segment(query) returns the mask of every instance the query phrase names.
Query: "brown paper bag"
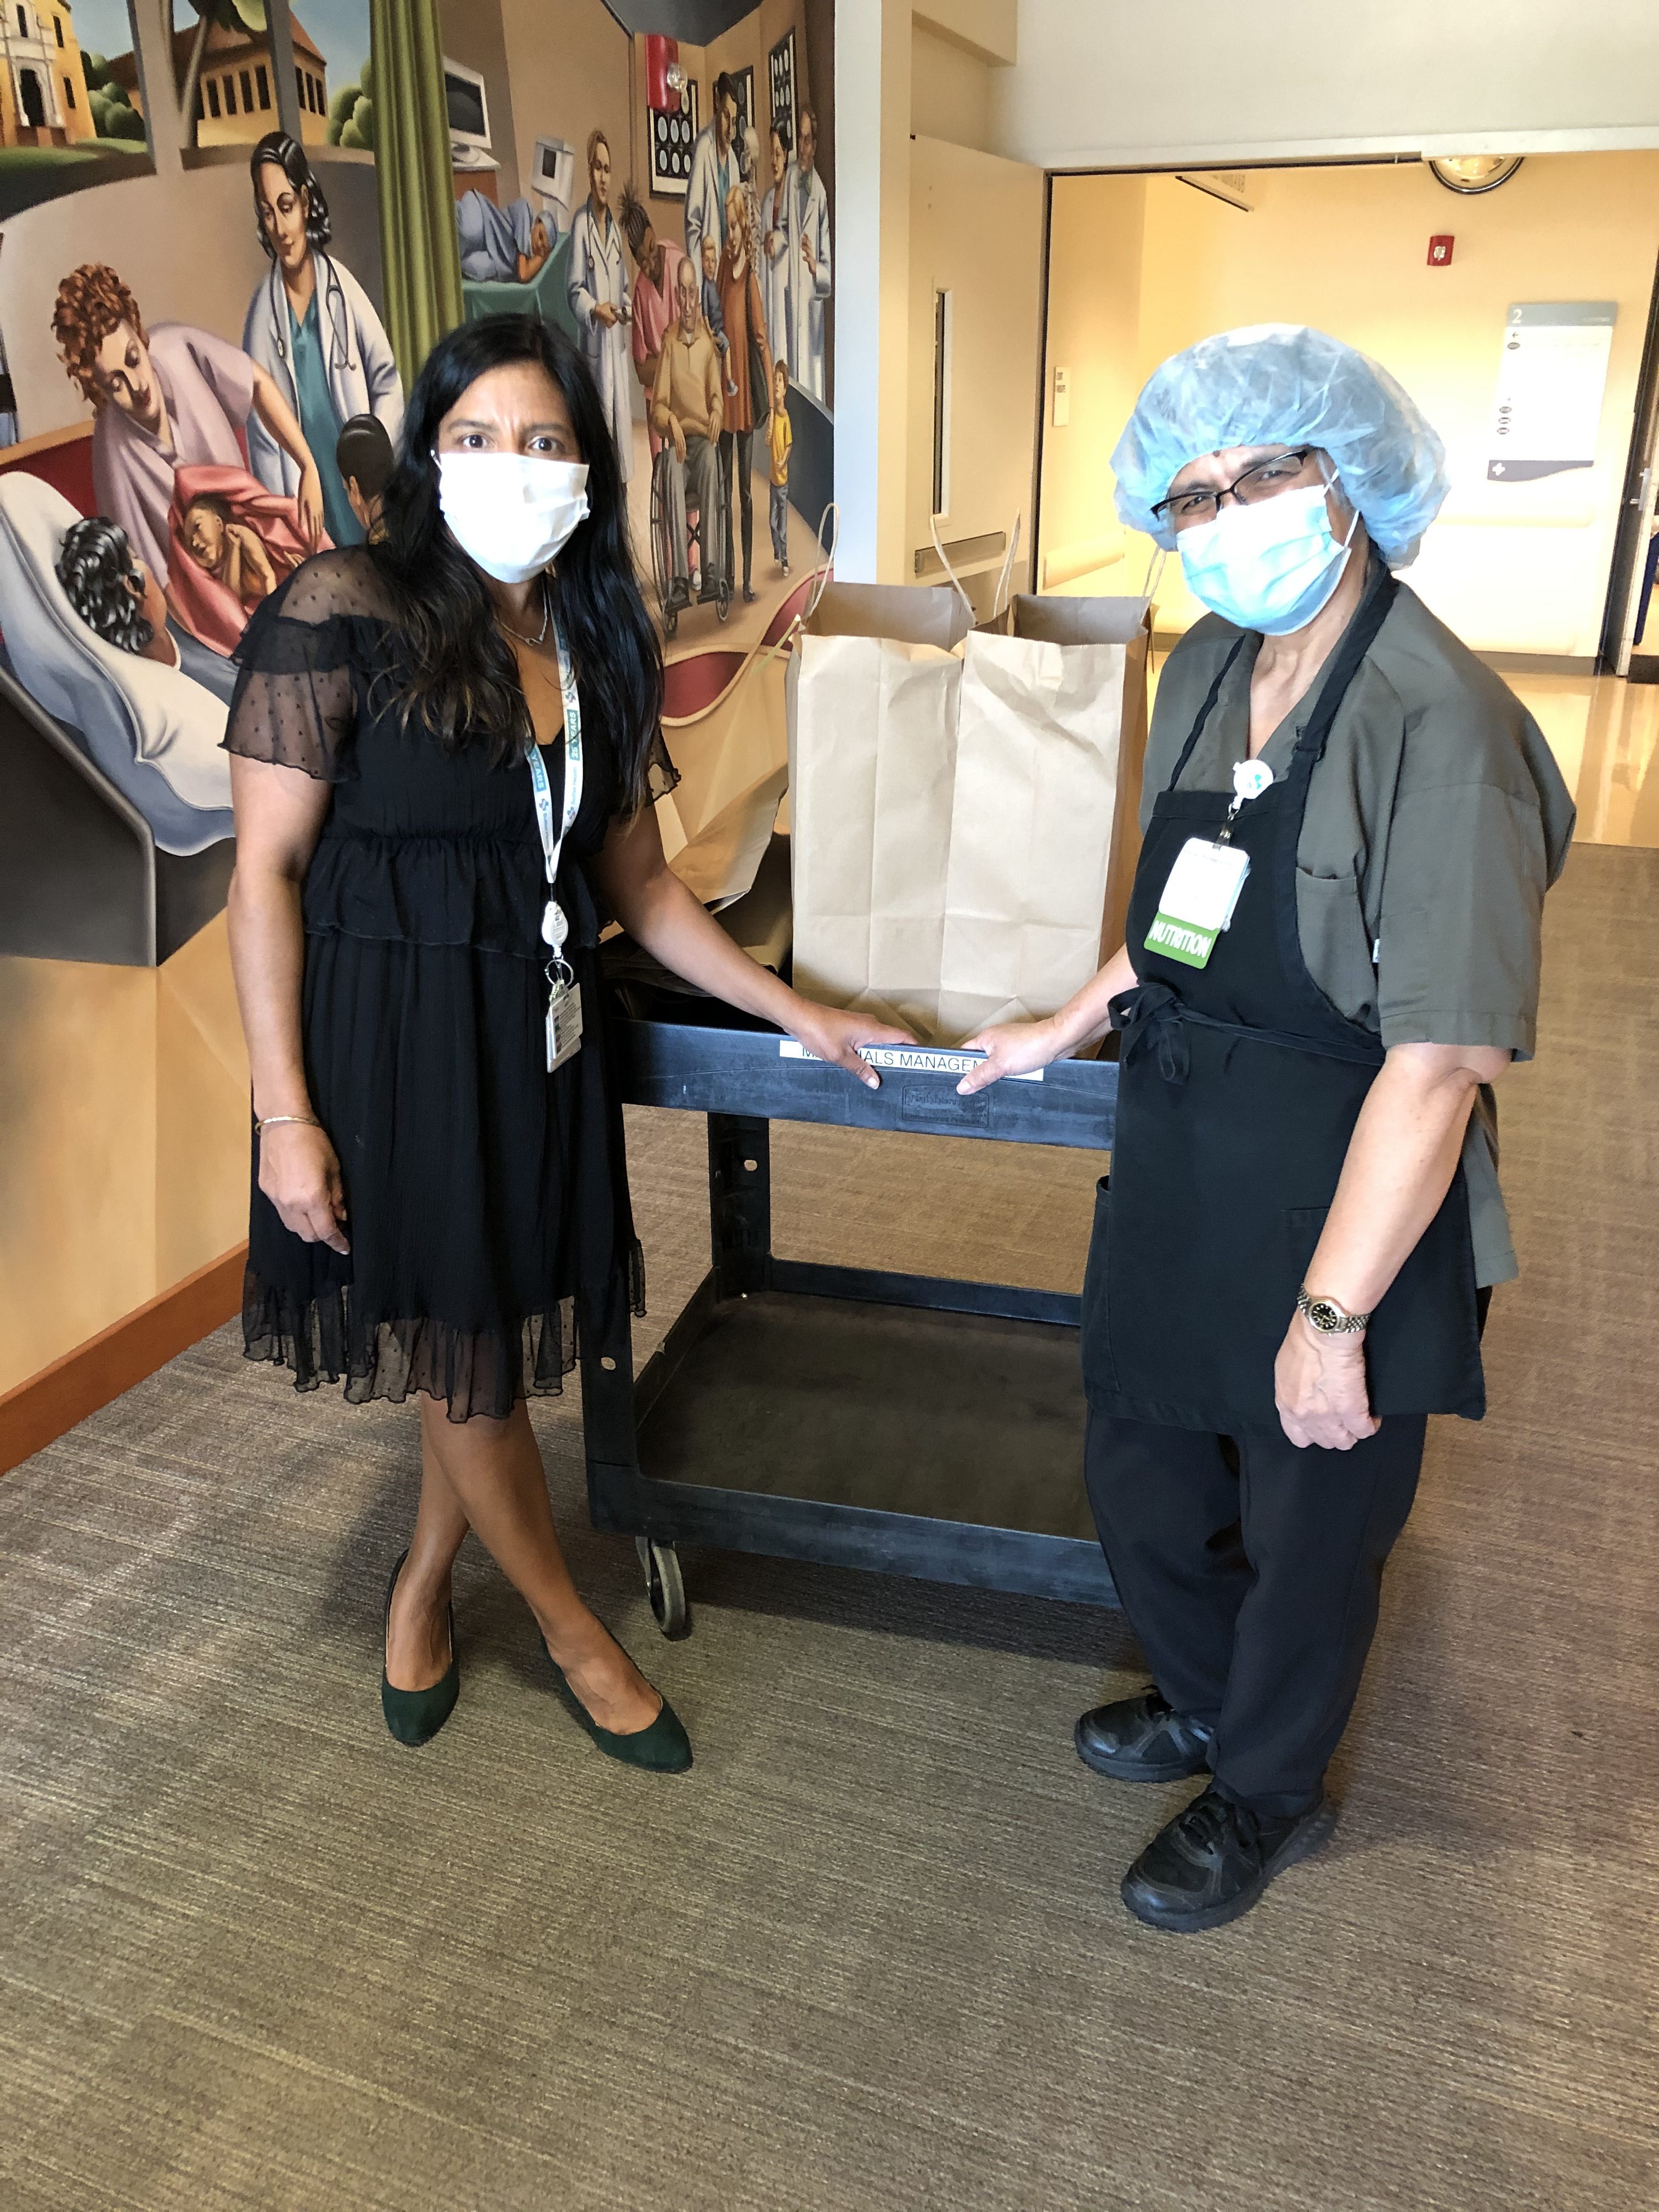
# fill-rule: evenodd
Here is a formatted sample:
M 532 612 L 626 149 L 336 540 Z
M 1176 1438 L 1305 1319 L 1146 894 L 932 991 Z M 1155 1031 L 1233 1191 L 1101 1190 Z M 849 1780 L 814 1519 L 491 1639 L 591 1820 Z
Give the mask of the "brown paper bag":
M 830 1004 L 855 1006 L 931 1036 L 937 1029 L 961 661 L 957 651 L 968 623 L 956 594 L 946 587 L 830 586 L 796 647 L 787 678 L 794 977 L 799 988 Z
M 905 1022 L 928 1042 L 954 1043 L 989 1021 L 1052 1012 L 1091 976 L 1118 942 L 1139 842 L 1136 817 L 1146 731 L 1146 629 L 1141 601 L 1024 599 L 1015 601 L 1004 635 L 975 632 L 957 647 L 968 617 L 949 589 L 842 586 L 827 595 L 788 682 L 797 983 L 810 994 Z
M 944 1033 L 957 1039 L 993 1021 L 1042 1017 L 1066 1003 L 1121 941 L 1130 883 L 1139 851 L 1138 810 L 1146 733 L 1148 632 L 1142 600 L 1019 596 L 1012 603 L 1004 633 L 976 632 L 965 641 L 939 1018 Z

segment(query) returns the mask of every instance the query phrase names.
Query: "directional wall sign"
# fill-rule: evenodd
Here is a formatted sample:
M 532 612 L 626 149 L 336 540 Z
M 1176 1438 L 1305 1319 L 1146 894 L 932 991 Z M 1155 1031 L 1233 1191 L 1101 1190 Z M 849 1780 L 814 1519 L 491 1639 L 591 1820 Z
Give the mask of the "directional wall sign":
M 1487 481 L 1524 482 L 1589 466 L 1595 462 L 1601 405 L 1617 306 L 1613 301 L 1522 303 L 1509 307 L 1501 357 Z

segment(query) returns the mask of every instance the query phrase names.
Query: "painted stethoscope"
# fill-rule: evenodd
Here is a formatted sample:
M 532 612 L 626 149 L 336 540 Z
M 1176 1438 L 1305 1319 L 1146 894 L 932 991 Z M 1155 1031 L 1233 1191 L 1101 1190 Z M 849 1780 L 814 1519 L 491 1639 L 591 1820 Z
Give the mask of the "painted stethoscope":
M 355 373 L 359 366 L 352 361 L 349 337 L 350 319 L 345 306 L 345 296 L 331 258 L 315 247 L 309 248 L 314 267 L 319 261 L 327 266 L 325 310 L 330 328 L 331 349 L 328 372 L 331 376 L 338 372 Z M 274 342 L 278 357 L 291 368 L 286 331 L 289 308 L 279 263 L 273 262 L 267 277 Z

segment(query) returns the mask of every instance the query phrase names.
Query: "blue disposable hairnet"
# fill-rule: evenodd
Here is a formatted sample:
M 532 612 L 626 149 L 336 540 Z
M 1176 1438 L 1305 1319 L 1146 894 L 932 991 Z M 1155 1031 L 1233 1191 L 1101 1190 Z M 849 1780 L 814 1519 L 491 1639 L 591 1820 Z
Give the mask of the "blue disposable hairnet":
M 1315 444 L 1329 453 L 1346 495 L 1387 564 L 1398 568 L 1412 561 L 1449 489 L 1443 444 L 1409 396 L 1385 369 L 1358 350 L 1315 329 L 1291 325 L 1261 325 L 1213 336 L 1164 361 L 1148 380 L 1111 459 L 1120 520 L 1172 550 L 1177 540 L 1166 519 L 1151 514 L 1181 468 L 1200 454 L 1244 446 Z

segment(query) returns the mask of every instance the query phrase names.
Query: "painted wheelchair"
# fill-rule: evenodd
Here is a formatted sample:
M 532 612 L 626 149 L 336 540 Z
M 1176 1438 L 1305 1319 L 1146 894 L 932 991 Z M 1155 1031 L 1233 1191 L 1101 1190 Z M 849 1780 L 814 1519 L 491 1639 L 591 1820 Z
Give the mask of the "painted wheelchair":
M 672 443 L 665 438 L 652 462 L 649 528 L 653 580 L 665 639 L 674 639 L 684 606 L 707 603 L 708 576 L 702 577 L 702 593 L 677 605 L 674 597 L 675 562 L 671 532 L 667 469 L 675 465 Z M 734 558 L 730 471 L 725 465 L 726 456 L 716 447 L 720 487 L 719 508 L 709 538 L 716 570 L 712 603 L 720 623 L 728 620 L 733 592 Z M 686 545 L 681 550 L 686 576 L 690 578 L 690 554 L 696 538 L 689 488 L 686 503 Z

